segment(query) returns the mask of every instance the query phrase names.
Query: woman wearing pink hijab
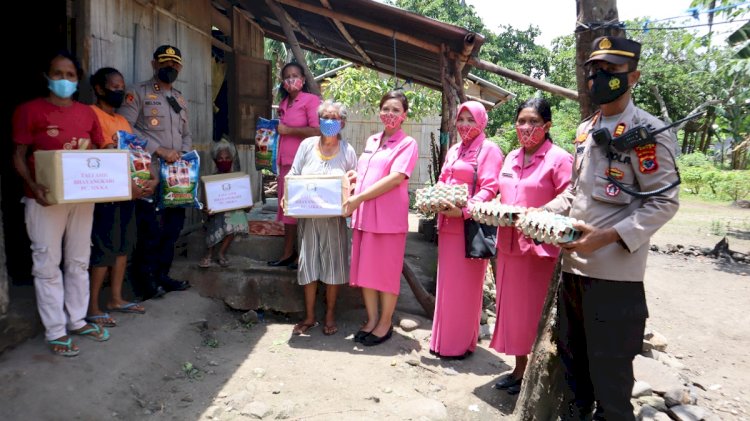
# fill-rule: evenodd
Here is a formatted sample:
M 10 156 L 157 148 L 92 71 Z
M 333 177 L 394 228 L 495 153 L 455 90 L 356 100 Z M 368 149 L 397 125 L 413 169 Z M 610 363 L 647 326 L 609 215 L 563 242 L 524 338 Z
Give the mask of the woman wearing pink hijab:
M 484 129 L 489 118 L 483 105 L 475 101 L 468 101 L 459 106 L 456 125 L 461 141 L 449 149 L 439 178 L 440 182 L 451 185 L 464 184 L 468 186 L 470 197 L 466 208 L 459 208 L 446 202 L 438 218 L 439 241 L 438 246 L 438 274 L 435 310 L 430 348 L 430 352 L 442 358 L 461 359 L 471 354 L 476 348 L 483 296 L 483 282 L 488 262 L 486 259 L 471 259 L 465 257 L 464 220 L 470 218 L 468 208 L 473 203 L 491 201 L 498 191 L 498 174 L 503 162 L 502 152 L 496 144 L 485 140 Z M 473 187 L 475 169 L 477 174 L 475 187 Z
M 536 244 L 513 227 L 502 227 L 498 229 L 497 242 L 496 306 L 497 320 L 490 347 L 499 352 L 515 356 L 516 363 L 513 371 L 499 380 L 494 386 L 499 389 L 505 389 L 511 394 L 519 393 L 524 372 L 535 339 L 544 301 L 560 248 L 547 244 Z M 573 156 L 553 143 L 548 131 L 552 125 L 550 105 L 543 98 L 531 98 L 517 108 L 516 127 L 517 135 L 521 147 L 509 153 L 500 173 L 500 187 L 501 203 L 535 208 L 544 205 L 566 189 L 571 177 Z

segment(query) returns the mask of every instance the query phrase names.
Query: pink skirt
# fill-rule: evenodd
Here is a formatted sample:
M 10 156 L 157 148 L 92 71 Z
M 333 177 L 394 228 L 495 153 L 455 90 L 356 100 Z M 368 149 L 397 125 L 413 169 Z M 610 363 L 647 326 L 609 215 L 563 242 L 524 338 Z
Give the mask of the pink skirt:
M 439 235 L 438 254 L 438 271 L 435 313 L 433 323 L 430 349 L 442 356 L 462 356 L 468 351 L 473 352 L 476 348 L 482 307 L 483 291 L 482 293 L 483 282 L 488 260 L 484 259 L 465 259 L 464 233 L 450 233 L 441 231 Z
M 369 232 L 353 229 L 350 274 L 350 286 L 368 288 L 397 295 L 400 293 L 400 285 L 406 242 L 406 233 L 386 234 Z
M 556 258 L 531 255 L 512 255 L 498 254 L 497 263 L 496 286 L 496 301 L 497 319 L 490 347 L 499 352 L 515 356 L 528 355 L 531 351 L 535 340 L 544 302 L 556 262 Z
M 283 203 L 284 195 L 284 188 L 285 182 L 284 177 L 289 173 L 291 169 L 291 165 L 287 166 L 279 166 L 278 169 L 279 173 L 277 179 L 277 188 L 278 206 L 276 220 L 284 223 L 285 224 L 296 225 L 298 221 L 294 218 L 285 216 L 284 215 L 281 204 Z

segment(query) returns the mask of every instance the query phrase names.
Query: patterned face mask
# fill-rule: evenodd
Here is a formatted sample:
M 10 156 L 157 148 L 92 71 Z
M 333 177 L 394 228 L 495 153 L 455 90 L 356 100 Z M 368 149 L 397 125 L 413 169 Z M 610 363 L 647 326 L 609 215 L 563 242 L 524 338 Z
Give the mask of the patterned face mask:
M 323 136 L 329 137 L 333 137 L 337 135 L 341 131 L 342 127 L 341 121 L 337 119 L 326 119 L 320 118 L 320 130 Z
M 388 129 L 394 129 L 400 126 L 405 119 L 405 114 L 384 113 L 380 113 L 380 118 L 384 125 Z
M 542 142 L 546 137 L 546 133 L 543 126 L 538 126 L 524 125 L 522 126 L 517 126 L 516 129 L 519 142 L 521 146 L 528 149 L 532 148 L 536 146 Z
M 481 132 L 480 128 L 478 126 L 465 124 L 461 124 L 456 126 L 458 133 L 461 138 L 463 142 L 469 142 L 475 139 Z
M 286 89 L 288 93 L 299 92 L 302 88 L 304 83 L 303 79 L 293 78 L 287 78 L 289 79 L 285 79 L 283 83 L 284 89 Z

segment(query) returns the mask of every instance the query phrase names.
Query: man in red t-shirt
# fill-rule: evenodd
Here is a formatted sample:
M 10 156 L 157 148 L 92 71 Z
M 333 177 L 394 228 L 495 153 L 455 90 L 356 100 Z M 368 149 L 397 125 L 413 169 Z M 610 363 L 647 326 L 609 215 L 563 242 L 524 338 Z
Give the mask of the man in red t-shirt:
M 45 74 L 50 92 L 47 97 L 35 99 L 19 106 L 13 115 L 14 167 L 24 182 L 25 221 L 31 243 L 34 281 L 38 309 L 45 328 L 45 336 L 54 354 L 72 357 L 80 352 L 67 333 L 87 336 L 98 341 L 108 340 L 109 332 L 105 329 L 85 322 L 89 298 L 89 278 L 88 271 L 94 203 L 50 205 L 46 198 L 48 188 L 35 181 L 33 150 L 88 149 L 101 146 L 105 143 L 97 118 L 91 108 L 72 99 L 81 72 L 74 57 L 65 51 L 53 55 Z M 64 274 L 59 270 L 64 251 Z

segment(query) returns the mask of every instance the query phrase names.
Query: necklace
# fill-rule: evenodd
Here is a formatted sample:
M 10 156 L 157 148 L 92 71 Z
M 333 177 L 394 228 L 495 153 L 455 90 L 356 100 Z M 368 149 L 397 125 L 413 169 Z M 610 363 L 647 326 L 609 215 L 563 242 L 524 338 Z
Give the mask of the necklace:
M 319 157 L 322 161 L 328 161 L 332 159 L 338 155 L 338 151 L 329 156 L 324 154 L 322 150 L 322 146 L 319 142 L 317 149 L 316 147 L 316 151 Z

